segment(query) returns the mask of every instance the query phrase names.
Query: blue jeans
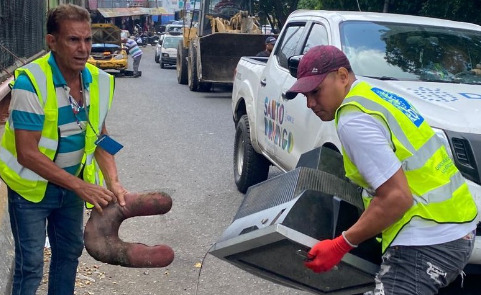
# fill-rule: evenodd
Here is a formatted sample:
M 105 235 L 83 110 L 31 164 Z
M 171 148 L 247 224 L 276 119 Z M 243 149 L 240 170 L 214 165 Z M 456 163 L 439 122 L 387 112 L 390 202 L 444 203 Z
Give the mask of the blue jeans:
M 15 266 L 12 289 L 12 295 L 35 295 L 41 281 L 43 273 L 43 254 L 47 231 L 52 252 L 49 273 L 48 295 L 66 295 L 73 294 L 78 263 L 78 259 L 82 253 L 83 247 L 83 201 L 70 191 L 49 183 L 46 195 L 40 203 L 33 203 L 28 201 L 8 187 L 8 203 L 11 227 L 15 243 Z
M 439 289 L 448 285 L 455 280 L 457 276 L 461 274 L 471 255 L 474 245 L 475 234 L 472 231 L 463 238 L 442 244 L 426 246 L 394 246 L 387 249 L 383 256 L 383 261 L 380 270 L 375 279 L 376 287 L 373 293 L 369 292 L 366 294 L 385 295 L 424 295 L 437 294 Z

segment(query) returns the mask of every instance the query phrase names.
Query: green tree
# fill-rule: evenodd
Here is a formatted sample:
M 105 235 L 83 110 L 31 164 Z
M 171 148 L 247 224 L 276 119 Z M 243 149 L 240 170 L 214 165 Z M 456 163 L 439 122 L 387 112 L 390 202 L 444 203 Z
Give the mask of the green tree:
M 299 0 L 258 0 L 253 3 L 255 9 L 258 13 L 260 17 L 262 22 L 266 20 L 273 28 L 281 29 L 290 13 L 297 9 Z
M 481 14 L 478 12 L 481 5 L 481 0 L 356 0 L 299 0 L 299 8 L 312 9 L 338 10 L 357 11 L 384 12 L 433 17 L 452 20 L 481 24 Z
M 300 0 L 298 4 L 298 8 L 301 9 L 313 9 L 315 10 L 322 9 L 322 0 Z
M 383 10 L 385 0 L 327 0 L 322 0 L 322 9 L 329 10 L 352 11 L 363 11 L 382 12 Z
M 425 16 L 481 24 L 481 13 L 479 13 L 479 7 L 481 7 L 481 0 L 253 0 L 252 4 L 254 8 L 258 13 L 263 23 L 269 23 L 273 27 L 280 29 L 283 25 L 291 12 L 297 9 L 317 9 L 349 11 L 384 12 L 402 14 Z

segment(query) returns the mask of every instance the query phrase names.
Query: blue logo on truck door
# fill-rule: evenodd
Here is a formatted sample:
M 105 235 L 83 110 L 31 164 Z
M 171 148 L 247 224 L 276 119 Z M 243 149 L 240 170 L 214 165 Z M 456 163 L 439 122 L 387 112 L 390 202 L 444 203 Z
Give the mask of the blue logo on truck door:
M 271 143 L 272 142 L 277 146 L 290 153 L 293 149 L 294 141 L 293 134 L 289 131 L 283 126 L 285 113 L 283 104 L 274 100 L 269 100 L 267 96 L 265 99 L 264 109 L 265 135 Z
M 380 97 L 391 104 L 398 109 L 403 113 L 414 123 L 417 128 L 424 122 L 424 118 L 421 115 L 411 104 L 402 97 L 390 92 L 377 88 L 370 89 Z

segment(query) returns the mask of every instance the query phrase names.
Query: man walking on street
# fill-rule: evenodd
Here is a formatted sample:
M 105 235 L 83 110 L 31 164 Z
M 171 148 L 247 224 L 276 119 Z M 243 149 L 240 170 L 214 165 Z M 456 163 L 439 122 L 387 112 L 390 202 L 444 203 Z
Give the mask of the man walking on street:
M 123 38 L 121 42 L 125 43 L 128 54 L 130 54 L 133 60 L 133 77 L 140 77 L 139 68 L 139 67 L 143 52 L 142 51 L 139 47 L 136 41 L 130 38 Z
M 381 268 L 375 279 L 376 286 L 373 294 L 381 295 L 436 294 L 440 288 L 445 287 L 461 274 L 473 250 L 476 224 L 477 209 L 466 182 L 452 161 L 444 145 L 419 112 L 404 98 L 396 94 L 357 80 L 344 53 L 334 46 L 316 46 L 309 50 L 300 61 L 297 74 L 298 79 L 286 94 L 287 99 L 294 99 L 299 92 L 305 95 L 308 107 L 323 121 L 334 120 L 343 149 L 343 157 L 346 176 L 352 181 L 364 188 L 363 198 L 366 209 L 357 222 L 334 240 L 324 240 L 316 244 L 308 253 L 312 261 L 306 262 L 306 266 L 316 272 L 328 271 L 341 261 L 343 256 L 359 244 L 381 233 L 383 257 Z
M 89 202 L 99 211 L 111 201 L 118 201 L 123 207 L 126 191 L 118 180 L 116 165 L 112 154 L 96 146 L 96 139 L 107 134 L 105 120 L 113 98 L 114 81 L 112 76 L 87 63 L 92 44 L 89 11 L 76 5 L 60 5 L 48 12 L 46 42 L 50 49 L 50 53 L 16 70 L 9 115 L 0 147 L 0 176 L 8 188 L 8 203 L 11 227 L 15 244 L 15 262 L 12 291 L 12 295 L 35 295 L 42 279 L 43 273 L 43 253 L 47 231 L 52 252 L 49 274 L 48 295 L 73 295 L 78 261 L 83 249 L 83 214 L 84 202 Z M 108 188 L 101 187 L 104 179 Z

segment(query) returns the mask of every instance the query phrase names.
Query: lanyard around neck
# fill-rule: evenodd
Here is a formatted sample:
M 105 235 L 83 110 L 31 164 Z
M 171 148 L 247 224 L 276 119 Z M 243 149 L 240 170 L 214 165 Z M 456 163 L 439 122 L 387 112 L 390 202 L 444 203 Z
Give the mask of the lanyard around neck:
M 96 136 L 99 137 L 99 135 L 95 130 L 90 121 L 89 117 L 89 113 L 85 95 L 86 95 L 85 92 L 84 86 L 83 79 L 82 75 L 80 73 L 81 90 L 82 98 L 82 104 L 83 104 L 86 115 L 87 122 Z

